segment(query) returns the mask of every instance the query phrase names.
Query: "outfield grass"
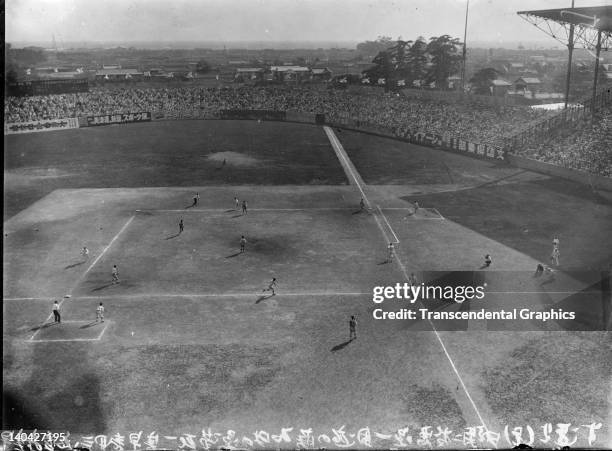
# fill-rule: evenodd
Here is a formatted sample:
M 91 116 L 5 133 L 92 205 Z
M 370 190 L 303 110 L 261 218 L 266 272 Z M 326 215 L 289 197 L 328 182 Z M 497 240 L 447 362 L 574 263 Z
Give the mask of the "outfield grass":
M 346 130 L 338 131 L 338 136 L 351 160 L 367 184 L 374 185 L 470 185 L 487 182 L 494 178 L 506 177 L 515 174 L 520 171 L 501 162 L 471 158 L 459 154 L 411 144 L 402 141 Z
M 272 147 L 250 145 L 244 137 L 227 137 L 243 165 L 233 183 L 223 178 L 219 158 L 201 161 L 206 180 L 175 152 L 172 164 L 143 151 L 144 157 L 113 150 L 115 159 L 90 154 L 102 178 L 84 168 L 83 187 L 56 171 L 58 159 L 67 167 L 70 154 L 49 146 L 56 155 L 40 163 L 37 174 L 63 180 L 64 185 L 31 205 L 27 192 L 14 200 L 18 213 L 5 221 L 3 287 L 3 345 L 5 411 L 3 427 L 69 430 L 74 434 L 148 432 L 198 434 L 204 428 L 250 434 L 259 429 L 277 435 L 282 427 L 313 428 L 316 434 L 329 434 L 343 425 L 352 434 L 364 426 L 388 435 L 407 425 L 415 438 L 421 426 L 446 427 L 455 431 L 484 422 L 495 431 L 529 425 L 540 430 L 543 423 L 610 424 L 609 380 L 612 343 L 603 332 L 567 332 L 567 324 L 554 323 L 552 328 L 492 331 L 477 321 L 435 334 L 429 322 L 410 323 L 372 320 L 371 287 L 405 281 L 405 272 L 416 272 L 425 280 L 449 281 L 458 276 L 486 282 L 498 293 L 486 299 L 492 309 L 526 302 L 534 307 L 569 306 L 599 298 L 590 261 L 605 261 L 611 206 L 570 184 L 496 164 L 364 135 L 359 156 L 351 148 L 359 135 L 338 134 L 364 180 L 375 214 L 358 211 L 360 193 L 355 186 L 324 186 L 347 181 L 321 128 L 239 122 L 225 131 L 233 133 L 245 126 L 266 131 L 253 141 L 278 139 Z M 551 239 L 546 232 L 554 222 L 561 224 L 562 267 L 553 284 L 543 285 L 532 273 Z M 79 131 L 112 142 L 128 130 L 146 130 L 149 124 Z M 51 302 L 70 292 L 62 307 L 64 320 L 81 322 L 41 328 L 51 312 Z M 180 133 L 162 132 L 164 142 L 188 142 L 185 130 L 209 125 L 193 121 L 169 123 Z M 386 243 L 396 235 L 399 264 L 384 264 Z M 155 180 L 172 186 L 149 188 L 140 167 L 149 164 Z M 348 317 L 358 314 L 358 340 L 348 343 Z M 249 202 L 250 211 L 245 217 L 232 210 L 234 195 Z M 261 292 L 272 276 L 280 279 L 277 296 L 262 296 Z M 106 323 L 92 324 L 97 303 L 106 305 Z M 118 264 L 122 283 L 110 286 L 110 267 Z M 610 432 L 606 425 L 598 434 L 598 445 L 610 443 Z M 249 159 L 276 162 L 267 173 Z M 236 255 L 241 234 L 248 239 L 246 254 Z M 484 252 L 493 254 L 493 268 L 481 268 Z M 430 209 L 411 216 L 410 200 Z M 78 253 L 83 244 L 92 250 L 88 263 Z M 194 191 L 201 192 L 200 205 L 190 208 Z M 185 220 L 185 231 L 177 237 L 179 218 Z M 155 139 L 144 132 L 139 138 L 150 144 Z M 134 180 L 129 177 L 130 164 L 138 168 Z M 173 163 L 182 168 L 179 174 L 170 173 Z M 517 226 L 525 221 L 530 227 L 526 233 Z M 469 309 L 469 304 L 439 308 Z M 84 338 L 94 341 L 45 341 Z M 385 303 L 385 311 L 402 305 Z
M 568 181 L 556 179 L 520 182 L 510 185 L 487 185 L 459 191 L 408 197 L 412 200 L 418 200 L 421 205 L 435 206 L 445 217 L 549 265 L 552 238 L 556 236 L 560 239 L 561 267 L 566 271 L 587 271 L 598 272 L 605 269 L 612 261 L 612 202 L 594 193 L 584 186 Z
M 12 216 L 34 201 L 58 188 L 80 188 L 239 185 L 277 185 L 290 184 L 307 185 L 346 184 L 346 179 L 324 133 L 320 127 L 301 124 L 247 121 L 169 121 L 82 129 L 68 131 L 6 136 L 4 161 L 5 175 L 5 195 L 4 218 Z
M 342 131 L 339 135 L 349 156 L 366 183 L 370 185 L 399 185 L 415 187 L 407 196 L 398 192 L 400 198 L 408 202 L 418 201 L 421 206 L 436 208 L 443 216 L 487 237 L 548 264 L 553 236 L 557 236 L 561 242 L 561 268 L 572 271 L 602 271 L 612 261 L 612 202 L 608 196 L 593 191 L 587 186 L 561 179 L 543 176 L 509 166 L 504 163 L 471 158 L 457 154 L 350 131 Z M 427 189 L 429 185 L 443 185 L 447 187 L 443 192 Z M 487 250 L 478 250 L 484 255 Z

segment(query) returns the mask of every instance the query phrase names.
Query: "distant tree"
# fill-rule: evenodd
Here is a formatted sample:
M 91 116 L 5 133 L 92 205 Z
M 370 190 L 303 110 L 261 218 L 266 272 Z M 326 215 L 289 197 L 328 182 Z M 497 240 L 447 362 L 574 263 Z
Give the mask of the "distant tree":
M 570 100 L 585 98 L 590 97 L 592 93 L 592 89 L 594 72 L 592 67 L 585 69 L 573 64 L 570 84 Z M 554 91 L 564 93 L 566 85 L 567 64 L 556 67 L 550 76 L 551 86 Z M 610 84 L 605 73 L 600 66 L 598 74 L 598 86 L 603 87 Z
M 409 50 L 410 66 L 407 78 L 407 82 L 409 82 L 409 86 L 412 86 L 412 83 L 417 80 L 421 80 L 426 76 L 428 60 L 427 51 L 427 43 L 423 37 L 418 37 L 416 41 L 411 46 Z
M 391 55 L 393 68 L 397 76 L 401 77 L 406 75 L 409 71 L 412 63 L 411 56 L 409 52 L 410 44 L 412 44 L 412 41 L 404 41 L 399 38 L 395 45 L 388 50 Z
M 498 75 L 498 71 L 493 68 L 484 68 L 477 71 L 470 80 L 473 87 L 473 92 L 476 94 L 487 95 L 491 95 L 490 86 L 492 81 L 496 79 Z
M 391 47 L 394 43 L 391 37 L 385 36 L 380 36 L 374 41 L 366 41 L 357 45 L 357 53 L 367 56 L 376 55 L 382 51 L 384 51 Z
M 208 62 L 202 59 L 203 60 L 198 61 L 197 65 L 196 66 L 196 73 L 200 74 L 204 74 L 210 72 L 211 68 Z
M 371 62 L 375 65 L 363 72 L 367 77 L 373 79 L 383 78 L 387 79 L 391 75 L 394 70 L 394 65 L 391 52 L 389 51 L 381 51 Z
M 435 82 L 437 88 L 444 86 L 448 77 L 458 72 L 462 60 L 462 56 L 459 50 L 461 43 L 458 38 L 451 38 L 448 34 L 443 36 L 430 38 L 430 41 L 427 46 L 427 52 L 431 59 L 431 64 L 427 72 L 427 83 Z
M 6 73 L 6 77 L 5 79 L 7 84 L 10 84 L 15 82 L 18 81 L 18 75 L 17 71 L 13 68 L 9 68 Z

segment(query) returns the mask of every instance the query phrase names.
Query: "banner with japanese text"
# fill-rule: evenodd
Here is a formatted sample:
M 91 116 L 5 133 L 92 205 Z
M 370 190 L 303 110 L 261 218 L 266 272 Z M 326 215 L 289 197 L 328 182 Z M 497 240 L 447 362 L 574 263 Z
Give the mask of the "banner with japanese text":
M 59 130 L 74 129 L 79 127 L 79 123 L 77 118 L 66 118 L 62 119 L 54 119 L 48 120 L 13 123 L 4 124 L 4 135 L 51 131 Z
M 131 123 L 151 121 L 151 112 L 138 112 L 136 113 L 123 113 L 107 115 L 87 116 L 87 126 L 96 126 Z

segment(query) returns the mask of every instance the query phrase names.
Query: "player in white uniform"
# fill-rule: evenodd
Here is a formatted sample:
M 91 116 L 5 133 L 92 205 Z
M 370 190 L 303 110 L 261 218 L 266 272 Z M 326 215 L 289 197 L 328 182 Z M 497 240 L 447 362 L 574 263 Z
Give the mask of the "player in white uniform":
M 112 272 L 112 284 L 118 283 L 120 282 L 118 273 L 118 269 L 116 265 L 113 265 Z
M 395 249 L 393 243 L 389 243 L 389 244 L 387 247 L 388 251 L 387 262 L 388 263 L 392 261 L 395 255 Z
M 555 266 L 559 266 L 559 262 L 560 252 L 558 247 L 554 247 L 550 258 L 551 262 L 551 264 L 554 264 Z
M 96 309 L 96 322 L 100 321 L 103 322 L 104 322 L 104 307 L 102 302 L 100 302 L 98 307 Z

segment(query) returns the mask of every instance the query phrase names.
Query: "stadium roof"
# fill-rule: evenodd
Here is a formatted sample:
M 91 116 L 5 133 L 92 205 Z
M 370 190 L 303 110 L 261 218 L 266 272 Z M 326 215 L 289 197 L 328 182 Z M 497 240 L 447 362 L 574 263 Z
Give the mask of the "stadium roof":
M 580 26 L 588 26 L 604 32 L 612 33 L 612 6 L 599 6 L 597 7 L 584 7 L 566 8 L 542 10 L 524 11 L 516 12 L 520 15 L 529 15 L 562 23 L 572 24 Z
M 516 13 L 525 20 L 565 45 L 573 47 L 577 44 L 586 49 L 602 49 L 607 50 L 612 47 L 612 6 L 563 8 L 543 10 L 520 11 Z

